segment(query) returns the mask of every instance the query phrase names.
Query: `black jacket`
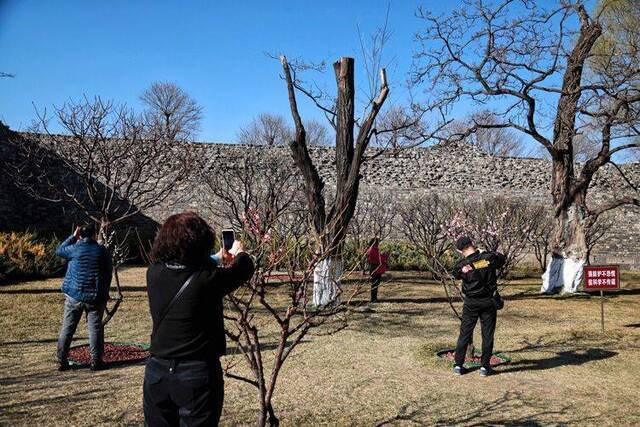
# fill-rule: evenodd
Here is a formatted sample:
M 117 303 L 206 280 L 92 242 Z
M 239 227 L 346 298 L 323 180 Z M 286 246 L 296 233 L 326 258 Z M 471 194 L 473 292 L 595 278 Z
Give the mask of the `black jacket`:
M 231 267 L 227 268 L 219 268 L 213 260 L 202 267 L 180 267 L 168 266 L 163 263 L 152 264 L 147 270 L 147 290 L 151 315 L 155 326 L 161 314 L 194 270 L 199 272 L 170 309 L 151 338 L 151 354 L 162 358 L 206 360 L 223 355 L 226 349 L 223 314 L 223 297 L 236 289 L 253 275 L 254 265 L 250 256 L 245 253 L 239 253 Z
M 462 281 L 462 291 L 465 296 L 471 298 L 482 298 L 491 296 L 497 287 L 497 271 L 505 265 L 505 256 L 497 252 L 482 252 L 477 251 L 461 260 L 454 266 L 451 273 L 457 279 Z M 463 267 L 467 265 L 471 266 L 472 270 L 466 273 L 462 272 Z

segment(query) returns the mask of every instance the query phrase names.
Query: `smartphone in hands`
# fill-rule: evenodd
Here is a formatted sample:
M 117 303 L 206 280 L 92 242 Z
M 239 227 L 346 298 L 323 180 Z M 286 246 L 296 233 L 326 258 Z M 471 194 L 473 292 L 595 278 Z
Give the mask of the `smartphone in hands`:
M 230 251 L 233 246 L 235 239 L 235 234 L 233 230 L 231 229 L 226 229 L 222 230 L 222 246 L 225 251 Z

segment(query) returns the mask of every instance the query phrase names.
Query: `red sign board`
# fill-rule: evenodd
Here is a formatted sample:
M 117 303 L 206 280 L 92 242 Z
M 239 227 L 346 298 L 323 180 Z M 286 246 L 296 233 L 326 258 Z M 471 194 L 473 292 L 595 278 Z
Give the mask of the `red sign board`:
M 585 282 L 584 287 L 585 291 L 594 290 L 602 290 L 619 289 L 620 285 L 620 277 L 619 266 L 584 266 L 584 280 Z

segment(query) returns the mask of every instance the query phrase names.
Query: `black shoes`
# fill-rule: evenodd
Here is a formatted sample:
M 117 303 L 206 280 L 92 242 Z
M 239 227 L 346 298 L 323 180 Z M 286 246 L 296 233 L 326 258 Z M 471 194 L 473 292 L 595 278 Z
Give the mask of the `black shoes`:
M 494 374 L 494 370 L 490 368 L 481 367 L 480 370 L 480 375 L 481 377 L 485 377 L 490 376 Z
M 494 375 L 495 371 L 493 369 L 489 368 L 481 367 L 479 371 L 481 377 L 485 377 L 489 376 Z M 453 369 L 453 373 L 456 375 L 463 375 L 467 373 L 467 370 L 463 367 L 455 365 Z
M 99 371 L 105 369 L 105 367 L 104 363 L 100 360 L 93 360 L 95 361 L 91 361 L 89 368 L 92 372 Z M 62 372 L 71 369 L 71 364 L 70 366 L 68 362 L 69 361 L 66 360 L 62 361 L 58 361 L 57 368 L 58 371 Z
M 462 375 L 466 373 L 466 369 L 463 367 L 455 365 L 453 369 L 453 373 L 456 375 Z

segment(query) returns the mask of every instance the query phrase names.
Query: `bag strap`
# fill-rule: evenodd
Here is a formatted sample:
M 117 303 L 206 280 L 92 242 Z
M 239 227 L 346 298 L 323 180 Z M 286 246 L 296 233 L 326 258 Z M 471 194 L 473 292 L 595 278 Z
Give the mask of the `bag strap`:
M 164 319 L 168 313 L 170 309 L 175 303 L 190 284 L 199 272 L 200 271 L 194 271 L 183 284 L 171 301 L 165 307 L 163 311 L 160 315 L 158 319 L 155 323 L 153 328 L 152 335 L 156 333 L 161 323 Z

